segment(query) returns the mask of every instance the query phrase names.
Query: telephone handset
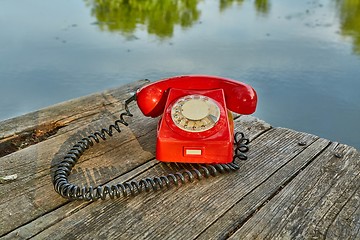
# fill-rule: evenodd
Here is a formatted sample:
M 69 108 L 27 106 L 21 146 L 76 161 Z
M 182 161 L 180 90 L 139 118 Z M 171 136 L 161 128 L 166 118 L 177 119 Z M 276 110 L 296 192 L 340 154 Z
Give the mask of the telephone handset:
M 125 101 L 125 111 L 120 114 L 120 118 L 108 127 L 95 132 L 86 137 L 81 138 L 68 152 L 57 166 L 53 178 L 54 190 L 67 199 L 94 201 L 100 199 L 104 200 L 106 197 L 117 198 L 122 196 L 135 195 L 143 191 L 156 190 L 173 185 L 186 184 L 186 179 L 191 182 L 195 178 L 200 180 L 204 177 L 214 176 L 220 173 L 231 172 L 240 168 L 234 159 L 246 160 L 249 140 L 241 132 L 237 132 L 234 137 L 234 129 L 231 111 L 242 114 L 251 114 L 256 110 L 257 96 L 253 88 L 246 84 L 223 78 L 210 76 L 181 76 L 166 79 L 150 84 L 139 89 L 136 94 Z M 127 126 L 129 124 L 124 120 L 124 116 L 133 117 L 127 106 L 136 99 L 140 109 L 145 116 L 154 117 L 162 116 L 158 124 L 157 137 L 156 158 L 161 161 L 170 162 L 199 163 L 198 165 L 183 165 L 186 167 L 178 172 L 156 177 L 148 177 L 140 180 L 101 186 L 81 186 L 70 183 L 68 178 L 75 164 L 85 151 L 95 144 L 113 135 L 114 131 L 121 132 L 120 124 Z M 233 157 L 233 145 L 235 145 L 235 152 Z
M 231 111 L 241 114 L 251 114 L 256 111 L 257 97 L 255 90 L 251 86 L 234 80 L 212 76 L 205 76 L 201 75 L 197 76 L 193 75 L 194 76 L 179 76 L 161 80 L 142 87 L 136 92 L 138 105 L 145 116 L 155 117 L 159 116 L 163 113 L 165 106 L 167 97 L 169 94 L 169 90 L 173 88 L 180 89 L 195 90 L 193 91 L 204 90 L 223 89 L 228 109 Z
M 255 90 L 250 86 L 243 83 L 228 79 L 211 76 L 179 76 L 158 81 L 143 87 L 137 91 L 136 96 L 138 105 L 140 109 L 145 116 L 154 117 L 162 116 L 158 126 L 157 136 L 156 157 L 159 161 L 170 162 L 203 163 L 228 163 L 232 161 L 233 157 L 234 130 L 231 114 L 228 110 L 241 114 L 250 114 L 255 111 L 257 102 L 257 96 Z

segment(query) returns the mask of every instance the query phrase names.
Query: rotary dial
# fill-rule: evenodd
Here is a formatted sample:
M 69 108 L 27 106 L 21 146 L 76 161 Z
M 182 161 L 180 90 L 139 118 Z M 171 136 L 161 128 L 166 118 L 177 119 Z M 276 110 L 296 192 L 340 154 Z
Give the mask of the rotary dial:
M 220 117 L 220 110 L 218 106 L 215 101 L 206 96 L 196 95 L 190 95 L 185 97 L 178 99 L 172 107 L 171 112 L 171 116 L 173 121 L 177 127 L 186 131 L 191 132 L 202 132 L 210 129 L 215 126 L 218 121 Z

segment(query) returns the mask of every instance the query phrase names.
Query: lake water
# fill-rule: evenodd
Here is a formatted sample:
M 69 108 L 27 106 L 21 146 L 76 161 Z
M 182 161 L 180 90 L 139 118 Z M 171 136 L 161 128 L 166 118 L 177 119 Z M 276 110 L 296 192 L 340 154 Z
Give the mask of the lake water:
M 0 119 L 7 119 L 57 103 L 148 77 L 152 81 L 176 75 L 193 74 L 217 75 L 245 82 L 255 87 L 259 97 L 258 109 L 254 115 L 274 125 L 311 133 L 360 148 L 360 0 L 311 0 L 307 1 L 289 0 L 144 0 L 140 1 L 80 0 L 33 0 L 29 1 L 1 0 L 0 5 Z

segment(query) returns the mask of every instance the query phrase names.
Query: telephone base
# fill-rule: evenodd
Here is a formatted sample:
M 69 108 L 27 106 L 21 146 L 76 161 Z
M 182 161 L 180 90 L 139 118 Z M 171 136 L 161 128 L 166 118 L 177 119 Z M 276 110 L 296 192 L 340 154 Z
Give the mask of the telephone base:
M 156 157 L 159 161 L 170 162 L 195 163 L 205 163 L 209 164 L 220 163 L 230 163 L 233 159 L 233 150 L 234 136 L 233 121 L 231 115 L 227 110 L 224 93 L 222 89 L 203 90 L 194 90 L 174 89 L 170 89 L 164 114 L 159 123 L 158 128 L 156 152 Z M 206 114 L 202 116 L 202 111 L 201 107 L 202 103 L 209 107 L 209 114 L 214 120 L 214 124 L 206 130 L 198 130 L 196 127 L 181 127 L 181 124 L 176 124 L 176 121 L 183 122 L 177 117 L 173 118 L 173 115 L 180 115 L 182 119 L 187 119 L 189 125 L 191 121 L 196 122 L 196 119 L 199 116 L 206 118 Z M 186 112 L 189 105 L 185 105 L 191 101 L 197 107 L 191 110 L 196 112 L 194 114 Z M 191 120 L 186 116 L 191 116 L 195 120 Z

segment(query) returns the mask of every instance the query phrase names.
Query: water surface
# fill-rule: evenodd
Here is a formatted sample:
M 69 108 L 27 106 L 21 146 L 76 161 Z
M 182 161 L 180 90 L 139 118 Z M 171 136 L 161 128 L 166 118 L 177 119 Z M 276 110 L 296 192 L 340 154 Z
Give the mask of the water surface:
M 154 81 L 159 79 L 181 74 L 210 74 L 236 79 L 250 84 L 257 90 L 259 98 L 258 110 L 254 115 L 274 125 L 311 133 L 360 148 L 360 93 L 360 0 L 312 0 L 306 1 L 284 0 L 197 0 L 159 1 L 151 0 L 135 1 L 107 0 L 59 1 L 34 0 L 28 1 L 2 0 L 0 4 L 0 82 L 0 119 L 7 119 L 63 101 L 124 84 L 139 79 L 147 78 Z

